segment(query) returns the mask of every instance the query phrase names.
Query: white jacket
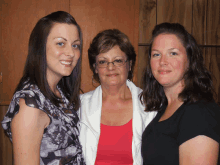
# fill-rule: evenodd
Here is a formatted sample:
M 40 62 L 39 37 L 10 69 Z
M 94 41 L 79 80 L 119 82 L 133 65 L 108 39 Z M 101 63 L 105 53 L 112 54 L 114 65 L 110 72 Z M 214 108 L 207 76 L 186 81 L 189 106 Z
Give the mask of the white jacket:
M 81 96 L 80 120 L 80 135 L 79 137 L 82 147 L 83 154 L 87 165 L 94 165 L 96 158 L 97 150 L 100 134 L 100 122 L 101 118 L 102 98 L 102 89 L 100 85 L 93 91 L 91 91 L 82 95 Z M 132 125 L 133 129 L 132 150 L 133 161 L 133 165 L 142 165 L 143 163 L 141 153 L 141 146 L 142 134 L 145 128 L 151 121 L 155 116 L 157 112 L 144 112 L 145 107 L 141 103 L 139 99 L 139 95 L 142 90 L 136 86 L 130 81 L 128 79 L 126 83 L 130 90 L 132 95 L 133 109 L 133 118 Z

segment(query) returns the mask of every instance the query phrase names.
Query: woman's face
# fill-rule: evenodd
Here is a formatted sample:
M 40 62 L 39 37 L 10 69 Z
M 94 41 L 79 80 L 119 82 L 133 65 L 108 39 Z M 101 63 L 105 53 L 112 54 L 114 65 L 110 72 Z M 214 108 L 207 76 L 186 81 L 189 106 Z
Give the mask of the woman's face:
M 107 62 L 111 62 L 115 61 L 119 62 L 127 60 L 127 58 L 126 54 L 122 51 L 121 50 L 118 45 L 117 45 L 105 53 L 100 53 L 96 58 L 96 64 L 98 63 L 108 63 L 108 64 L 107 67 L 99 67 L 98 65 L 94 66 L 96 67 L 95 71 L 98 75 L 102 86 L 106 86 L 107 88 L 111 86 L 121 86 L 125 84 L 127 79 L 130 66 L 128 61 L 123 65 L 119 66 L 115 66 L 113 63 L 109 63 Z
M 165 88 L 170 87 L 183 87 L 184 83 L 183 77 L 188 67 L 188 60 L 186 51 L 180 40 L 175 36 L 177 35 L 169 34 L 159 34 L 154 40 L 152 46 L 150 63 L 153 75 L 158 82 Z
M 47 78 L 54 79 L 60 79 L 64 76 L 69 76 L 75 67 L 80 56 L 80 40 L 77 27 L 74 25 L 62 23 L 55 23 L 52 28 L 48 36 L 46 46 L 46 51 L 47 71 Z

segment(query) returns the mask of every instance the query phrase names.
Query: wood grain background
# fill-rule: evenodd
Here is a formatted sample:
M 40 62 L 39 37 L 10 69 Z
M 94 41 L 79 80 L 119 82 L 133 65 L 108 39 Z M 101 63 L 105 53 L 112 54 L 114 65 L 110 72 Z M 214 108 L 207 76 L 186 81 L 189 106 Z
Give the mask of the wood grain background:
M 146 67 L 146 53 L 151 36 L 151 32 L 156 24 L 164 22 L 178 22 L 185 26 L 188 31 L 193 34 L 196 39 L 201 46 L 204 53 L 205 64 L 212 73 L 215 78 L 215 88 L 218 95 L 217 100 L 219 102 L 219 90 L 220 42 L 220 0 L 110 0 L 82 0 L 80 1 L 74 0 L 5 0 L 0 2 L 0 70 L 3 74 L 3 82 L 0 86 L 0 121 L 5 114 L 18 81 L 21 77 L 27 53 L 27 46 L 29 36 L 38 19 L 54 11 L 61 10 L 69 12 L 73 15 L 82 28 L 84 41 L 83 42 L 84 45 L 82 59 L 82 82 L 81 87 L 84 92 L 92 90 L 95 88 L 92 84 L 92 73 L 89 68 L 87 54 L 87 50 L 92 39 L 101 30 L 112 28 L 117 28 L 128 35 L 138 55 L 134 76 L 134 82 L 141 87 L 141 79 L 143 72 L 143 68 Z M 0 128 L 0 165 L 12 165 L 12 148 L 9 139 L 5 136 L 2 128 Z

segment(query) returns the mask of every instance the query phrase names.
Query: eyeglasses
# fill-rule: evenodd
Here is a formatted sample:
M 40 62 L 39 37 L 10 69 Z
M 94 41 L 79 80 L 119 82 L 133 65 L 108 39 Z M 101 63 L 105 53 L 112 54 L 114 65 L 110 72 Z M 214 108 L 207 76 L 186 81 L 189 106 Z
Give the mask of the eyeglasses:
M 123 66 L 128 60 L 121 59 L 117 59 L 112 62 L 109 62 L 106 60 L 101 60 L 96 63 L 96 66 L 100 68 L 105 68 L 111 63 L 115 66 L 118 67 Z

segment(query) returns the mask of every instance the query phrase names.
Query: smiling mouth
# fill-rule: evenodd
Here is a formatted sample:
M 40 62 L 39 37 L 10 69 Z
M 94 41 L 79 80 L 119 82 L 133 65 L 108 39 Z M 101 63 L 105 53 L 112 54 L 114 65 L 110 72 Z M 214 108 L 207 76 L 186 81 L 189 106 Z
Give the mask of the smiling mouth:
M 172 71 L 159 71 L 160 74 L 167 74 L 171 72 Z
M 60 61 L 62 65 L 71 65 L 72 63 L 72 61 Z

